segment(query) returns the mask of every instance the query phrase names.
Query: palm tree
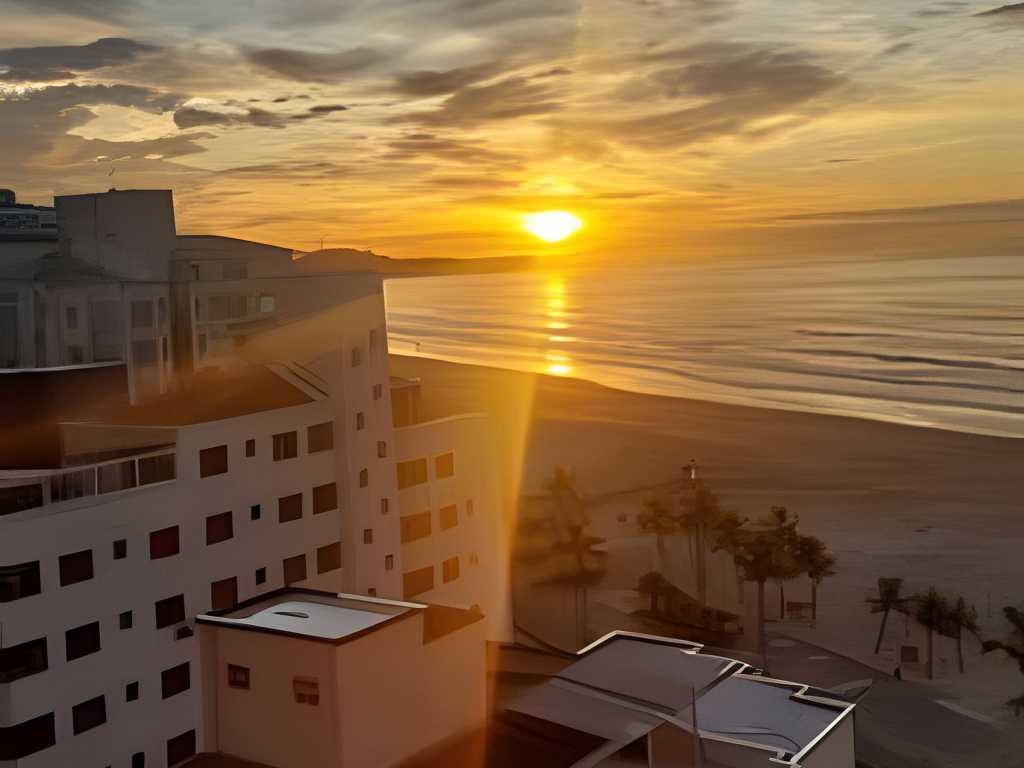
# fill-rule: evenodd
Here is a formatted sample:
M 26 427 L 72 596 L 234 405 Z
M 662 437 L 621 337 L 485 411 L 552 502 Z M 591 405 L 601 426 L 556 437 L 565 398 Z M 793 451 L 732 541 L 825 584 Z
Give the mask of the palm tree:
M 797 543 L 798 559 L 801 563 L 802 569 L 808 576 L 811 582 L 811 613 L 812 627 L 816 626 L 817 612 L 817 594 L 818 588 L 824 579 L 835 574 L 836 559 L 823 541 L 813 536 L 800 536 Z
M 663 566 L 667 560 L 667 553 L 665 547 L 665 536 L 678 532 L 682 529 L 681 519 L 679 515 L 673 514 L 661 500 L 653 497 L 647 497 L 643 503 L 643 508 L 636 518 L 637 526 L 643 533 L 655 533 L 658 555 Z
M 963 634 L 965 630 L 977 636 L 979 630 L 977 609 L 972 605 L 968 605 L 961 595 L 952 605 L 947 616 L 949 626 L 946 633 L 956 637 L 959 672 L 963 675 L 965 668 L 963 649 Z
M 901 594 L 903 583 L 903 578 L 878 578 L 878 598 L 869 598 L 867 602 L 872 605 L 872 613 L 883 613 L 874 651 L 875 655 L 879 654 L 890 612 L 894 609 L 901 610 L 905 609 L 906 599 Z
M 790 514 L 785 506 L 774 506 L 770 508 L 771 534 L 775 540 L 775 554 L 776 562 L 774 579 L 777 583 L 779 596 L 779 618 L 785 620 L 785 581 L 798 577 L 803 571 L 803 565 L 799 558 L 799 536 L 797 532 L 798 516 Z
M 636 589 L 641 594 L 649 594 L 651 602 L 650 605 L 650 610 L 652 614 L 658 614 L 659 597 L 669 589 L 670 584 L 660 572 L 652 571 L 640 577 Z
M 951 608 L 948 600 L 937 591 L 935 587 L 931 587 L 926 593 L 914 595 L 911 599 L 913 606 L 913 616 L 918 623 L 925 627 L 927 634 L 927 675 L 929 680 L 934 680 L 934 632 L 942 632 L 949 624 L 949 619 Z
M 1004 616 L 1011 626 L 1011 632 L 1009 637 L 1006 641 L 992 640 L 985 640 L 982 645 L 983 653 L 987 653 L 997 650 L 1003 651 L 1018 664 L 1019 671 L 1024 675 L 1024 611 L 1014 607 L 1010 606 L 1003 608 Z M 1006 701 L 1006 704 L 1014 709 L 1015 715 L 1019 716 L 1024 709 L 1024 694 Z
M 685 480 L 679 499 L 680 513 L 677 519 L 680 526 L 693 531 L 696 564 L 697 594 L 701 614 L 705 614 L 707 607 L 707 570 L 706 557 L 709 535 L 714 533 L 727 514 L 722 510 L 717 497 L 706 483 L 695 475 L 695 467 L 687 468 L 691 476 Z

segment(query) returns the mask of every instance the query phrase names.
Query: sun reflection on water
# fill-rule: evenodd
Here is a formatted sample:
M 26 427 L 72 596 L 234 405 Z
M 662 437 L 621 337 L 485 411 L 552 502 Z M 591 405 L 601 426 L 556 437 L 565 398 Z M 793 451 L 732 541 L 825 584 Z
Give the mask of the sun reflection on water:
M 568 318 L 565 281 L 560 275 L 553 275 L 545 282 L 544 295 L 546 327 L 552 331 L 565 331 L 570 329 L 570 324 L 566 322 Z M 546 372 L 552 375 L 563 376 L 570 374 L 572 370 L 571 359 L 561 347 L 549 346 L 544 355 L 547 365 Z M 554 333 L 547 336 L 548 345 L 558 345 L 571 342 L 574 338 L 564 333 Z

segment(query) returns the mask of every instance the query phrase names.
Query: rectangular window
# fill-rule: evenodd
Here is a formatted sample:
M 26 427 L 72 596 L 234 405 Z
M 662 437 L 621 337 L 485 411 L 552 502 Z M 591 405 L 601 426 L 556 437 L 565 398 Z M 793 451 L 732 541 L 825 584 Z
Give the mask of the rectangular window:
M 139 681 L 133 681 L 125 685 L 125 698 L 126 702 L 130 702 L 138 700 L 139 696 Z
M 84 550 L 78 552 L 59 556 L 60 586 L 66 586 L 93 578 L 93 563 L 91 550 Z
M 125 559 L 127 556 L 127 543 L 125 539 L 122 539 L 113 541 L 113 559 Z
M 276 305 L 275 295 L 261 295 L 259 298 L 259 308 L 261 313 L 270 313 L 275 311 Z
M 373 528 L 367 528 L 363 530 L 363 540 L 364 544 L 373 544 Z
M 365 416 L 364 412 L 357 412 L 355 417 L 356 423 L 356 431 L 361 430 L 365 428 Z
M 46 637 L 36 639 L 0 649 L 0 684 L 6 684 L 18 679 L 45 671 L 48 667 L 47 643 Z
M 230 511 L 206 517 L 206 541 L 207 545 L 211 545 L 225 541 L 233 538 L 233 528 L 232 513 Z
M 232 577 L 211 583 L 211 610 L 216 611 L 233 609 L 237 604 L 237 577 Z
M 185 621 L 185 608 L 184 595 L 180 594 L 155 602 L 155 610 L 156 628 L 158 629 L 180 623 Z
M 245 442 L 244 451 L 245 457 L 254 457 L 256 452 L 256 443 L 255 439 L 248 439 Z
M 173 480 L 176 476 L 175 465 L 175 455 L 170 453 L 140 458 L 138 462 L 139 468 L 139 485 L 145 485 Z
M 294 458 L 298 455 L 297 448 L 297 432 L 292 431 L 273 435 L 273 461 L 279 461 Z
M 247 278 L 247 264 L 244 262 L 227 262 L 223 264 L 222 276 L 224 280 L 243 280 Z
M 362 361 L 362 353 L 360 347 L 353 347 L 351 350 L 351 366 L 356 367 L 360 365 Z
M 393 570 L 394 566 L 394 555 L 390 554 L 385 556 L 385 570 L 389 571 Z
M 131 302 L 131 322 L 132 328 L 152 328 L 154 324 L 154 309 L 152 300 L 138 300 Z
M 368 332 L 368 349 L 371 354 L 376 350 L 377 342 L 377 334 L 376 330 L 372 329 Z
M 131 763 L 131 768 L 145 768 L 145 754 L 146 753 L 142 752 L 132 754 Z
M 255 570 L 255 583 L 258 585 L 265 583 L 266 579 L 266 567 L 262 567 Z
M 435 476 L 438 478 L 444 478 L 454 476 L 454 454 L 450 452 L 435 458 Z
M 233 295 L 221 295 L 209 296 L 207 300 L 207 317 L 209 321 L 218 322 L 233 320 L 245 317 L 248 313 L 248 296 L 235 294 Z
M 134 460 L 100 465 L 98 469 L 98 493 L 103 494 L 137 487 L 136 466 Z
M 324 485 L 314 487 L 312 491 L 313 501 L 313 514 L 318 514 L 337 509 L 338 505 L 337 496 L 337 488 L 335 483 L 329 483 Z
M 204 478 L 225 473 L 228 471 L 228 452 L 226 444 L 205 449 L 200 450 L 200 477 Z
M 119 628 L 123 630 L 132 628 L 133 624 L 133 614 L 131 610 L 125 611 L 119 614 Z
M 401 543 L 408 543 L 429 536 L 432 530 L 431 519 L 431 513 L 429 510 L 424 512 L 400 517 L 400 537 Z
M 93 358 L 96 362 L 114 361 L 123 359 L 124 350 L 123 345 L 123 321 L 122 306 L 119 300 L 99 300 L 90 303 Z
M 102 695 L 76 705 L 72 707 L 72 719 L 73 731 L 76 735 L 106 723 L 105 699 Z
M 78 330 L 78 310 L 77 306 L 69 306 L 65 308 L 65 314 L 66 328 L 69 330 Z
M 396 463 L 397 479 L 398 488 L 401 489 L 425 483 L 427 482 L 427 463 L 426 459 L 417 459 Z
M 466 511 L 467 517 L 473 517 L 474 513 L 474 504 L 472 499 L 466 499 Z
M 166 699 L 190 689 L 190 666 L 188 662 L 181 664 L 161 672 L 161 684 L 162 698 Z
M 434 570 L 433 566 L 428 566 L 403 574 L 403 595 L 405 599 L 408 599 L 433 589 L 434 583 Z
M 449 505 L 439 509 L 440 526 L 441 530 L 446 530 L 454 527 L 458 524 L 457 505 Z
M 318 680 L 315 678 L 298 677 L 293 679 L 293 690 L 296 703 L 316 706 L 319 702 L 319 689 Z
M 46 749 L 55 745 L 55 721 L 53 713 L 49 713 L 8 727 L 0 726 L 0 761 L 15 761 Z
M 9 602 L 41 593 L 39 561 L 33 561 L 9 566 L 0 566 L 0 603 Z
M 300 519 L 302 516 L 302 494 L 300 493 L 279 498 L 279 523 L 283 523 Z
M 382 384 L 378 383 L 373 385 L 373 398 L 375 401 L 381 399 L 383 394 L 383 388 Z
M 252 521 L 260 520 L 261 516 L 261 505 L 256 504 L 251 506 L 250 511 L 250 516 Z
M 0 515 L 12 514 L 21 511 L 42 506 L 43 502 L 42 486 L 38 483 L 0 488 Z
M 165 297 L 161 296 L 157 300 L 157 324 L 160 329 L 164 328 L 167 323 L 167 303 Z
M 250 668 L 232 664 L 227 664 L 227 677 L 229 687 L 248 690 L 250 688 Z
M 443 581 L 446 583 L 453 581 L 459 577 L 459 558 L 456 556 L 445 560 L 442 563 Z
M 360 469 L 359 478 L 359 487 L 362 488 L 368 487 L 369 481 L 367 468 Z
M 385 515 L 389 514 L 390 509 L 389 504 L 389 499 L 385 497 L 380 499 L 380 512 Z
M 150 533 L 150 559 L 158 559 L 176 555 L 180 552 L 179 531 L 179 526 L 173 526 Z
M 100 651 L 100 627 L 99 622 L 93 622 L 79 627 L 65 631 L 66 649 L 66 658 L 68 662 Z
M 321 574 L 336 570 L 341 567 L 341 546 L 339 541 L 331 544 L 317 548 L 317 572 Z
M 196 736 L 194 730 L 190 730 L 172 738 L 167 741 L 167 766 L 173 766 L 190 758 L 196 754 Z
M 387 445 L 385 441 L 377 441 L 377 454 L 378 458 L 386 458 L 387 454 Z
M 329 450 L 333 449 L 333 422 L 326 422 L 308 427 L 307 432 L 307 438 L 308 452 L 312 453 Z
M 305 580 L 307 578 L 306 559 L 304 554 L 283 559 L 284 582 L 286 586 Z

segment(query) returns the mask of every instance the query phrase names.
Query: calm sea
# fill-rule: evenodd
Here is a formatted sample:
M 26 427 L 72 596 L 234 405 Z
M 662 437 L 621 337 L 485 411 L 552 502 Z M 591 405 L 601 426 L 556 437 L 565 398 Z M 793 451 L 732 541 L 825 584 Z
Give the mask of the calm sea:
M 1015 257 L 803 261 L 760 259 L 650 266 L 642 269 L 601 268 L 489 275 L 395 279 L 386 283 L 391 350 L 396 353 L 582 378 L 624 390 L 774 408 L 829 413 L 986 434 L 1024 437 L 1024 259 Z

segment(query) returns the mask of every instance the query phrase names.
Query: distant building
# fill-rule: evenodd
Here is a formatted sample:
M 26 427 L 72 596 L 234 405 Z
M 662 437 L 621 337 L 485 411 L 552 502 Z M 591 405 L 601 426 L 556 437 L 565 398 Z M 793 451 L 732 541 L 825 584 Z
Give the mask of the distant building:
M 46 240 L 55 240 L 57 236 L 56 214 L 54 208 L 17 203 L 15 191 L 8 189 L 0 189 L 0 241 L 9 240 L 39 241 Z

